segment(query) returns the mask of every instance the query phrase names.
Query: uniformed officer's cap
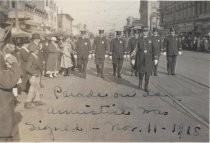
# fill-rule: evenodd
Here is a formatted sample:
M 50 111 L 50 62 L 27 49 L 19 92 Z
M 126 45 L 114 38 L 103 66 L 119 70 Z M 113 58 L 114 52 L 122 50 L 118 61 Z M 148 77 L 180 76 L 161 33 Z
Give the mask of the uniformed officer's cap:
M 40 34 L 36 33 L 32 34 L 32 39 L 40 39 Z
M 121 35 L 122 31 L 116 31 L 116 35 Z
M 81 34 L 83 35 L 87 33 L 87 31 L 85 30 L 81 30 Z
M 153 32 L 158 32 L 158 29 L 157 28 L 153 28 Z
M 175 30 L 172 26 L 170 29 L 170 32 L 175 32 Z
M 100 29 L 99 32 L 99 34 L 103 34 L 104 32 L 105 31 Z
M 143 33 L 144 31 L 148 31 L 149 30 L 148 26 L 145 26 L 143 27 L 142 28 Z

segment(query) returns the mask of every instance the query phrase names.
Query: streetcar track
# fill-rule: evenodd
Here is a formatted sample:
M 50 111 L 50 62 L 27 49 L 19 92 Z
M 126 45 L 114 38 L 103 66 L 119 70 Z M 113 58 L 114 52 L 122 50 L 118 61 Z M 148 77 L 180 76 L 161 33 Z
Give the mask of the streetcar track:
M 184 78 L 195 83 L 200 85 L 201 86 L 206 88 L 210 88 L 210 86 L 207 85 L 197 81 L 191 78 L 185 76 L 178 73 L 176 73 L 176 75 L 180 75 L 179 76 Z M 159 65 L 160 68 L 166 70 L 167 70 L 167 69 Z M 177 76 L 173 76 L 175 77 L 179 79 L 181 79 L 177 77 Z
M 196 60 L 206 61 L 210 61 L 210 59 L 203 59 L 196 57 L 192 56 L 188 56 L 185 54 L 181 55 L 184 57 L 189 57 Z
M 181 101 L 178 100 L 174 97 L 176 96 L 174 96 L 166 90 L 160 86 L 157 85 L 159 84 L 155 85 L 154 83 L 151 83 L 151 85 L 164 95 L 170 99 L 170 102 L 171 100 L 174 106 L 175 102 L 177 106 L 180 107 L 181 110 L 185 112 L 184 113 L 187 113 L 187 115 L 193 118 L 194 120 L 198 121 L 204 125 L 205 127 L 209 128 L 209 121 L 205 118 L 203 116 L 199 115 L 194 111 L 193 111 L 189 108 L 183 104 L 182 105 Z M 160 97 L 162 96 L 159 96 L 161 99 L 162 100 L 165 102 L 168 102 L 162 98 Z M 177 110 L 178 110 L 175 106 L 174 108 Z M 173 105 L 169 103 L 171 106 Z M 186 115 L 186 114 L 183 114 L 185 115 Z

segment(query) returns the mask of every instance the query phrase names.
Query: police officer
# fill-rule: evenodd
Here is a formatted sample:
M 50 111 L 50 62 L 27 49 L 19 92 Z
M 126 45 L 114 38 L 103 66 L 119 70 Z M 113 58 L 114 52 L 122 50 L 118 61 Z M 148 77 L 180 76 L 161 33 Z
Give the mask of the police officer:
M 78 40 L 76 44 L 77 58 L 77 62 L 79 67 L 80 77 L 84 77 L 82 78 L 86 79 L 86 72 L 88 60 L 89 55 L 91 51 L 91 45 L 90 41 L 87 37 L 87 35 L 86 31 L 81 31 L 81 36 Z
M 110 55 L 111 53 L 110 57 L 112 58 L 113 68 L 113 76 L 116 76 L 116 71 L 117 69 L 118 78 L 122 78 L 121 75 L 122 65 L 123 67 L 124 56 L 126 53 L 126 46 L 125 41 L 121 36 L 121 31 L 116 31 L 116 38 L 112 39 L 110 45 Z
M 104 74 L 103 72 L 104 68 L 104 64 L 105 56 L 108 46 L 108 42 L 106 38 L 104 36 L 104 30 L 99 30 L 99 36 L 98 36 L 94 39 L 93 48 L 93 49 L 95 53 L 95 60 L 97 73 L 97 77 L 101 76 L 101 78 L 104 78 Z
M 145 89 L 144 87 L 145 92 L 149 92 L 148 88 L 150 76 L 153 70 L 153 68 L 154 62 L 156 66 L 158 62 L 158 57 L 155 47 L 154 49 L 154 44 L 153 37 L 149 36 L 148 35 L 148 27 L 143 27 L 143 36 L 138 39 L 137 44 L 137 55 L 136 53 L 137 59 L 137 69 L 139 73 L 139 89 L 142 89 L 142 84 L 144 76 L 145 76 Z
M 181 55 L 182 54 L 181 49 L 182 51 L 181 42 L 175 34 L 175 32 L 174 28 L 170 28 L 171 35 L 167 36 L 164 41 L 164 55 L 166 55 L 167 59 L 167 69 L 168 75 L 175 75 L 175 71 L 177 56 L 179 54 Z
M 159 29 L 155 28 L 153 30 L 153 41 L 154 43 L 153 44 L 156 51 L 157 52 L 158 60 L 159 62 L 159 59 L 161 52 L 163 40 L 162 39 L 158 34 L 158 30 Z M 155 65 L 154 63 L 154 76 L 159 76 L 157 74 L 158 64 Z
M 134 37 L 131 37 L 128 42 L 128 46 L 127 47 L 129 54 L 132 55 L 133 52 L 136 47 L 138 38 L 139 38 L 138 30 L 135 30 L 134 33 Z M 132 56 L 134 57 L 131 56 L 131 58 L 131 67 L 132 65 L 131 70 L 133 76 L 133 71 L 135 71 L 135 77 L 136 75 L 137 77 L 137 72 L 134 70 L 136 70 L 136 64 L 135 66 L 136 62 L 134 64 L 132 61 L 136 61 L 136 56 Z

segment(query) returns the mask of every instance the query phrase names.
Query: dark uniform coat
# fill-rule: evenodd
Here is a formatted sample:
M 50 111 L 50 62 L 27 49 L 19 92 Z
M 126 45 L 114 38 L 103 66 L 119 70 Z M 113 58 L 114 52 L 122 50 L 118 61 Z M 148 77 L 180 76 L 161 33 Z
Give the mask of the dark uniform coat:
M 17 63 L 14 63 L 11 67 L 10 69 L 6 70 L 0 69 L 0 138 L 3 137 L 8 137 L 12 135 L 12 131 L 14 123 L 14 96 L 12 92 L 12 89 L 17 83 L 20 78 L 21 74 L 21 70 Z M 0 54 L 0 58 L 1 57 L 4 55 Z
M 131 54 L 135 48 L 137 44 L 137 40 L 139 40 L 134 37 L 130 38 L 132 39 L 129 39 L 127 48 L 129 53 Z
M 136 60 L 137 64 L 137 71 L 141 73 L 150 72 L 154 71 L 153 70 L 153 65 L 154 65 L 153 61 L 154 59 L 158 59 L 157 51 L 154 49 L 154 45 L 153 38 L 151 37 L 145 37 L 147 38 L 142 37 L 138 39 L 137 46 L 137 52 L 136 56 L 137 62 Z
M 164 39 L 164 51 L 165 51 L 167 56 L 177 56 L 179 51 L 183 50 L 182 49 L 181 42 L 177 36 L 174 36 L 170 35 Z
M 93 49 L 95 52 L 95 62 L 96 64 L 100 64 L 104 62 L 105 58 L 105 56 L 108 46 L 108 42 L 105 37 L 96 37 L 94 40 Z
M 78 64 L 81 64 L 81 59 L 83 59 L 88 60 L 88 56 L 91 50 L 91 44 L 89 39 L 87 38 L 84 39 L 80 38 L 79 38 L 76 44 L 76 50 L 77 54 Z
M 118 61 L 117 59 L 123 59 L 122 60 L 124 59 L 124 55 L 126 51 L 126 43 L 124 39 L 121 38 L 117 39 L 119 38 L 115 38 L 111 40 L 110 47 L 110 51 L 112 54 L 112 58 L 113 64 L 117 64 L 117 60 Z
M 161 52 L 163 44 L 163 39 L 161 37 L 157 36 L 153 36 L 153 45 L 157 53 L 158 57 L 161 55 Z

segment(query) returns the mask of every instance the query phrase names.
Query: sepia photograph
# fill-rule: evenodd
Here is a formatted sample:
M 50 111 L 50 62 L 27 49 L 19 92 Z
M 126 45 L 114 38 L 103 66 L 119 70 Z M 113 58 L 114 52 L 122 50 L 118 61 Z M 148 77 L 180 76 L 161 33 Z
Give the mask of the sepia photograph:
M 210 52 L 210 1 L 176 0 L 0 0 L 0 142 L 209 142 L 209 130 Z

